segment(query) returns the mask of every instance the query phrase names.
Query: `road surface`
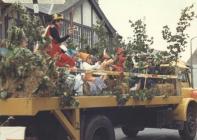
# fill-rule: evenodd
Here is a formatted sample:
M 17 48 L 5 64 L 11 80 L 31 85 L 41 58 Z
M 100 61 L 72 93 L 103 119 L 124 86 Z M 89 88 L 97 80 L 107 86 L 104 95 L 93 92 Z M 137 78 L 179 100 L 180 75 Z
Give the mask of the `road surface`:
M 137 138 L 130 139 L 125 137 L 126 136 L 122 133 L 121 129 L 117 129 L 115 130 L 116 136 L 116 140 L 181 140 L 180 138 L 177 130 L 161 129 L 146 129 L 143 131 L 139 132 Z M 197 137 L 194 139 L 197 140 Z

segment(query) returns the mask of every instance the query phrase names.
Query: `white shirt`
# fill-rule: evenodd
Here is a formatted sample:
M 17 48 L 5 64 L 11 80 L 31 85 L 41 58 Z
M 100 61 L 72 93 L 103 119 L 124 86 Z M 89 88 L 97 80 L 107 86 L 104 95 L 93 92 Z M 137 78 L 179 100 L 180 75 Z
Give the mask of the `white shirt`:
M 99 69 L 100 68 L 100 64 L 98 62 L 93 65 L 90 64 L 86 62 L 84 62 L 83 61 L 82 66 L 81 68 L 85 70 L 90 70 Z

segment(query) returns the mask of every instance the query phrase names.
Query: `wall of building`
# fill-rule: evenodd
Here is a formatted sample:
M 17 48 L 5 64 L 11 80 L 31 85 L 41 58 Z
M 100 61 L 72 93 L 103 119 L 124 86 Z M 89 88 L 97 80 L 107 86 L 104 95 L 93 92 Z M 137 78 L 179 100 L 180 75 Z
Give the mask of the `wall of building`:
M 99 22 L 100 20 L 100 19 L 97 15 L 95 11 L 93 11 L 93 25 L 96 25 L 98 20 Z
M 85 2 L 84 0 L 83 7 L 83 25 L 85 25 L 91 27 L 91 7 L 90 3 L 86 0 Z
M 73 14 L 73 21 L 77 23 L 81 24 L 81 6 L 79 5 L 75 10 Z
M 16 18 L 17 18 L 17 16 L 16 12 L 12 12 L 12 10 L 10 8 L 0 7 L 1 12 L 0 19 L 0 39 L 4 39 L 6 37 L 7 31 L 14 23 Z
M 5 30 L 4 23 L 4 15 L 2 9 L 2 7 L 0 7 L 0 39 L 6 38 L 5 37 L 5 31 L 4 28 Z
M 94 10 L 94 8 L 93 10 L 89 2 L 87 1 L 89 0 L 87 0 L 82 4 L 82 8 L 81 5 L 78 5 L 75 9 L 73 15 L 73 20 L 75 23 L 82 24 L 82 19 L 81 14 L 82 16 L 81 9 L 83 13 L 83 25 L 90 27 L 92 27 L 92 23 L 90 22 L 93 22 L 93 25 L 96 25 L 97 21 L 100 21 L 100 18 L 99 18 Z M 70 20 L 69 14 L 68 13 L 64 13 L 65 19 Z M 92 16 L 91 14 L 92 11 Z M 91 19 L 92 18 L 94 19 Z
M 197 90 L 197 64 L 194 64 L 193 67 L 193 82 L 194 88 L 196 88 Z

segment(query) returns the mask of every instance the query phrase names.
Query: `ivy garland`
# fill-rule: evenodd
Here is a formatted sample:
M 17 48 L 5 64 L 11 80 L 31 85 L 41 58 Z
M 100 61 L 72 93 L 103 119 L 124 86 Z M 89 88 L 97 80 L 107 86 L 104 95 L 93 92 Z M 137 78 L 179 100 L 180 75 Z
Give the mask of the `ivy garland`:
M 64 95 L 60 96 L 60 107 L 63 108 L 67 106 L 72 107 L 78 107 L 79 105 L 79 101 L 77 100 L 72 96 L 66 93 Z
M 129 94 L 133 97 L 133 99 L 142 101 L 151 100 L 154 96 L 154 92 L 153 94 L 152 90 L 144 89 L 143 90 L 133 91 Z

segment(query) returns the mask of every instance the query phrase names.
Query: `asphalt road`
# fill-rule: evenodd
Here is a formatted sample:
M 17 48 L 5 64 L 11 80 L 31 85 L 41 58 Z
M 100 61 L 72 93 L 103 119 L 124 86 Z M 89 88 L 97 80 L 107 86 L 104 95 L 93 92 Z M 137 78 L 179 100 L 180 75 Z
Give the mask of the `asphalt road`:
M 130 138 L 126 138 L 124 134 L 122 133 L 121 129 L 117 129 L 115 130 L 116 136 L 116 140 L 181 140 L 179 136 L 178 131 L 174 130 L 164 129 L 146 129 L 143 131 L 141 131 L 139 132 L 137 137 L 132 139 Z M 194 139 L 197 140 L 197 137 Z

